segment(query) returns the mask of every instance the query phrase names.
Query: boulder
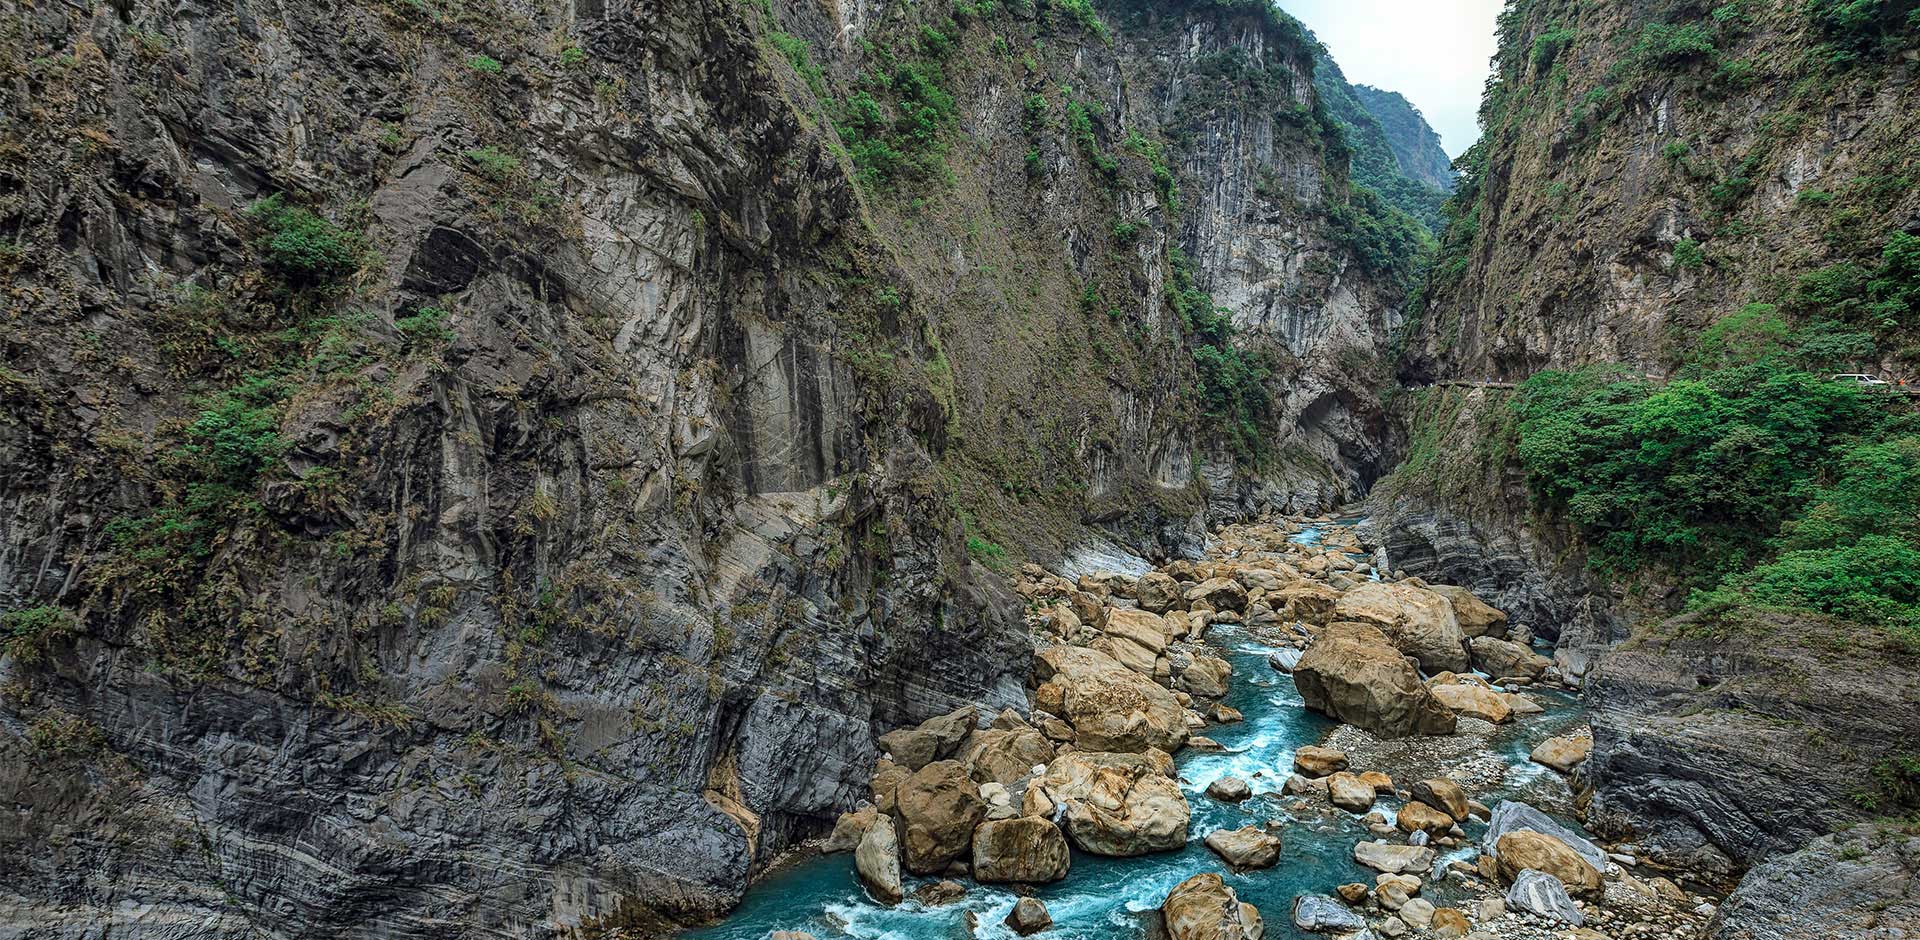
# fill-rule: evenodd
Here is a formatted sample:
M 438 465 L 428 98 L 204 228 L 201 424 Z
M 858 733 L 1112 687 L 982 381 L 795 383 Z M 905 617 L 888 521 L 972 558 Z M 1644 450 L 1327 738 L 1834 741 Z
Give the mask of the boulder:
M 1430 929 L 1438 940 L 1456 940 L 1471 931 L 1471 924 L 1464 911 L 1454 908 L 1437 908 L 1432 912 Z
M 1165 614 L 1182 602 L 1184 593 L 1179 582 L 1162 572 L 1154 571 L 1141 576 L 1135 583 L 1135 598 L 1141 609 L 1154 614 Z
M 1471 659 L 1475 668 L 1494 677 L 1519 677 L 1531 680 L 1539 678 L 1552 664 L 1551 660 L 1518 643 L 1486 636 L 1478 636 L 1470 640 Z
M 1244 801 L 1252 795 L 1251 790 L 1246 781 L 1237 777 L 1227 776 L 1215 780 L 1206 787 L 1207 795 L 1217 800 L 1234 803 Z
M 1205 836 L 1205 845 L 1235 870 L 1246 870 L 1272 867 L 1277 863 L 1282 842 L 1280 838 L 1254 826 L 1247 826 L 1234 830 L 1218 830 Z
M 906 868 L 914 874 L 937 874 L 970 849 L 974 829 L 986 816 L 986 805 L 962 764 L 950 759 L 927 764 L 899 786 L 897 812 L 902 828 L 900 839 L 903 845 Z
M 1425 929 L 1432 923 L 1435 910 L 1433 903 L 1421 898 L 1410 898 L 1403 904 L 1398 913 L 1404 922 L 1417 929 Z
M 1292 911 L 1292 918 L 1296 927 L 1306 932 L 1343 934 L 1359 931 L 1367 927 L 1365 918 L 1333 898 L 1325 895 L 1311 894 L 1296 897 Z
M 1110 856 L 1133 856 L 1183 847 L 1191 809 L 1172 776 L 1172 759 L 1156 749 L 1143 754 L 1074 751 L 1055 758 L 1040 781 L 1054 801 L 1064 805 L 1067 832 L 1083 851 Z
M 1519 872 L 1504 899 L 1508 907 L 1578 927 L 1584 924 L 1585 918 L 1575 905 L 1561 882 L 1550 874 L 1534 870 L 1524 870 Z
M 1041 900 L 1031 897 L 1021 897 L 1015 903 L 1013 908 L 1005 919 L 1004 924 L 1020 936 L 1028 936 L 1046 929 L 1053 923 L 1049 912 Z
M 917 771 L 931 762 L 954 756 L 964 741 L 973 730 L 978 719 L 978 709 L 973 706 L 966 706 L 948 714 L 930 719 L 911 729 L 896 729 L 880 736 L 878 742 L 882 750 L 892 755 L 893 761 L 912 771 Z
M 1605 871 L 1608 859 L 1602 850 L 1578 833 L 1529 805 L 1513 801 L 1502 801 L 1490 815 L 1487 829 L 1481 838 L 1481 851 L 1497 856 L 1497 842 L 1506 833 L 1517 830 L 1528 830 L 1552 836 L 1579 853 L 1584 860 L 1597 871 Z
M 1410 875 L 1380 874 L 1378 878 L 1374 893 L 1381 907 L 1388 910 L 1399 910 L 1422 888 L 1422 880 Z
M 1333 611 L 1335 620 L 1368 623 L 1380 629 L 1397 649 L 1416 659 L 1426 672 L 1466 671 L 1469 663 L 1465 645 L 1466 639 L 1455 617 L 1452 604 L 1443 596 L 1404 583 L 1366 582 L 1343 594 Z
M 1354 813 L 1363 813 L 1372 807 L 1376 793 L 1374 787 L 1368 782 L 1361 779 L 1359 775 L 1343 771 L 1331 775 L 1328 779 L 1329 800 L 1336 806 Z
M 1592 752 L 1593 740 L 1589 737 L 1560 736 L 1545 739 L 1531 751 L 1530 760 L 1564 773 L 1570 772 L 1573 768 L 1587 759 Z
M 1462 633 L 1469 638 L 1491 635 L 1500 636 L 1505 635 L 1508 618 L 1506 614 L 1486 604 L 1465 588 L 1448 585 L 1428 585 L 1427 590 L 1445 597 L 1451 605 Z
M 1428 778 L 1416 782 L 1408 789 L 1412 799 L 1428 806 L 1442 811 L 1456 821 L 1464 821 L 1470 816 L 1470 801 L 1466 790 L 1455 781 L 1445 778 Z
M 1348 769 L 1348 757 L 1344 752 L 1336 749 L 1312 745 L 1307 745 L 1296 750 L 1293 760 L 1293 769 L 1295 773 L 1309 777 L 1320 777 Z
M 1517 829 L 1501 834 L 1495 846 L 1495 855 L 1499 873 L 1506 880 L 1513 881 L 1524 869 L 1544 872 L 1556 878 L 1574 893 L 1594 893 L 1602 888 L 1602 872 L 1564 842 L 1554 836 L 1529 830 Z
M 966 887 L 960 883 L 952 880 L 941 880 L 936 882 L 930 882 L 923 885 L 910 895 L 913 900 L 927 907 L 936 907 L 954 903 L 964 898 L 967 892 Z
M 1366 771 L 1359 774 L 1360 779 L 1374 788 L 1376 794 L 1390 794 L 1396 791 L 1391 777 L 1382 771 Z
M 1264 933 L 1262 919 L 1253 905 L 1240 902 L 1234 890 L 1226 886 L 1220 874 L 1210 872 L 1192 876 L 1174 888 L 1160 907 L 1169 940 L 1260 940 Z
M 1107 636 L 1131 641 L 1157 655 L 1165 649 L 1168 637 L 1166 625 L 1160 615 L 1143 610 L 1126 608 L 1117 608 L 1109 611 L 1103 631 Z
M 1429 872 L 1436 852 L 1431 848 L 1406 845 L 1396 845 L 1383 842 L 1361 842 L 1354 845 L 1353 856 L 1355 862 L 1377 871 L 1392 874 Z
M 1316 795 L 1324 798 L 1328 792 L 1328 778 L 1324 777 L 1316 778 L 1311 778 L 1292 773 L 1283 785 L 1283 792 L 1289 795 Z
M 1431 689 L 1432 695 L 1453 712 L 1497 724 L 1511 719 L 1511 709 L 1502 694 L 1480 686 L 1461 683 L 1435 684 Z
M 1181 675 L 1181 686 L 1194 696 L 1213 699 L 1224 697 L 1229 692 L 1228 681 L 1232 673 L 1231 664 L 1218 657 L 1203 654 L 1195 656 Z
M 1263 600 L 1277 611 L 1282 619 L 1322 625 L 1332 619 L 1335 606 L 1341 598 L 1341 592 L 1327 585 L 1314 581 L 1299 581 L 1268 594 Z
M 1295 683 L 1307 706 L 1383 738 L 1396 738 L 1419 734 L 1451 734 L 1455 727 L 1454 714 L 1419 680 L 1418 674 L 1375 627 L 1357 623 L 1335 623 L 1325 628 L 1309 646 L 1294 670 Z
M 899 850 L 894 823 L 889 816 L 878 816 L 862 837 L 854 852 L 856 872 L 863 886 L 877 902 L 889 905 L 898 903 L 904 897 L 902 881 Z
M 978 782 L 995 782 L 1011 787 L 1031 773 L 1033 767 L 1044 765 L 1052 760 L 1055 750 L 1042 733 L 1029 728 L 1006 730 L 989 729 L 975 732 L 963 748 L 964 760 L 973 779 Z
M 1354 882 L 1340 885 L 1336 890 L 1340 897 L 1350 905 L 1357 905 L 1362 903 L 1370 893 L 1369 887 L 1365 883 Z
M 1043 683 L 1036 696 L 1060 707 L 1045 709 L 1063 718 L 1075 730 L 1074 745 L 1085 750 L 1135 752 L 1154 748 L 1171 753 L 1183 745 L 1188 735 L 1184 711 L 1168 690 L 1097 651 L 1073 646 L 1053 646 L 1036 654 L 1036 675 Z
M 1432 836 L 1446 835 L 1453 827 L 1456 820 L 1444 810 L 1433 807 L 1423 802 L 1409 802 L 1400 809 L 1396 816 L 1396 824 L 1399 829 L 1409 832 L 1425 832 Z
M 1247 603 L 1247 589 L 1237 581 L 1229 578 L 1217 577 L 1204 580 L 1185 592 L 1184 597 L 1190 607 L 1197 604 L 1204 605 L 1213 610 L 1242 611 Z
M 1088 648 L 1110 657 L 1132 671 L 1144 676 L 1154 676 L 1161 656 L 1152 650 L 1124 637 L 1102 636 L 1092 640 Z
M 872 806 L 864 806 L 857 810 L 840 816 L 831 834 L 820 846 L 821 853 L 833 853 L 853 851 L 879 816 L 878 810 Z
M 974 831 L 972 841 L 972 868 L 974 879 L 984 883 L 1012 882 L 1027 883 L 1047 883 L 1067 877 L 1070 861 L 1069 847 L 1063 834 L 1050 820 L 1034 815 L 981 823 Z

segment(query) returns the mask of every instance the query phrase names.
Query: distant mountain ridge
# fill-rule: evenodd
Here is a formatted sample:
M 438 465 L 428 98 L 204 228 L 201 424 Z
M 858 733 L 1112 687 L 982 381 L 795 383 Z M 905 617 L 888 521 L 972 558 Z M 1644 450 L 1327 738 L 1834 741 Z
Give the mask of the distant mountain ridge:
M 1398 92 L 1362 84 L 1353 86 L 1354 95 L 1379 123 L 1402 171 L 1412 178 L 1451 193 L 1454 187 L 1455 178 L 1451 160 L 1443 148 L 1441 139 L 1414 105 Z
M 1359 88 L 1349 83 L 1339 65 L 1315 38 L 1315 86 L 1327 111 L 1337 121 L 1352 152 L 1351 170 L 1353 181 L 1377 192 L 1388 203 L 1415 218 L 1436 234 L 1445 226 L 1440 207 L 1451 191 L 1449 166 L 1443 152 L 1439 156 L 1448 186 L 1439 185 L 1430 178 L 1431 173 L 1410 171 L 1408 165 L 1424 166 L 1418 145 L 1421 133 L 1437 142 L 1438 137 L 1415 110 L 1396 94 L 1390 93 L 1401 105 L 1397 111 L 1389 109 L 1385 118 L 1376 113 Z M 1400 137 L 1412 142 L 1412 158 L 1401 156 Z

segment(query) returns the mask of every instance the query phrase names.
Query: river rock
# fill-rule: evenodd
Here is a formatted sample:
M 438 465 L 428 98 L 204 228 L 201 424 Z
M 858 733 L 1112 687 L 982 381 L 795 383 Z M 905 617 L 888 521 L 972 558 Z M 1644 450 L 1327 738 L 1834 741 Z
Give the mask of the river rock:
M 937 874 L 971 848 L 973 830 L 986 816 L 986 805 L 963 765 L 956 761 L 944 760 L 926 765 L 900 785 L 898 793 L 898 815 L 903 828 L 901 837 L 906 868 L 916 874 Z
M 1465 912 L 1455 908 L 1437 908 L 1432 912 L 1430 928 L 1436 940 L 1456 940 L 1469 932 L 1471 924 Z
M 1487 636 L 1478 636 L 1469 641 L 1474 667 L 1494 677 L 1520 677 L 1530 680 L 1537 679 L 1552 665 L 1552 661 L 1523 645 Z
M 843 814 L 839 817 L 833 830 L 827 839 L 822 842 L 819 850 L 823 853 L 835 853 L 853 851 L 877 818 L 879 814 L 876 808 L 870 805 L 852 812 Z
M 1342 593 L 1327 585 L 1313 581 L 1299 581 L 1267 595 L 1265 601 L 1277 611 L 1282 619 L 1322 625 L 1330 621 Z
M 1307 745 L 1296 750 L 1293 759 L 1293 769 L 1295 773 L 1308 777 L 1321 777 L 1345 770 L 1349 766 L 1348 757 L 1344 752 L 1336 749 L 1312 745 Z
M 1389 910 L 1398 910 L 1421 889 L 1423 883 L 1420 878 L 1409 875 L 1380 874 L 1373 892 L 1382 908 Z
M 1496 845 L 1496 859 L 1501 876 L 1511 882 L 1521 871 L 1530 869 L 1544 872 L 1557 878 L 1571 891 L 1578 893 L 1597 892 L 1602 886 L 1601 872 L 1564 842 L 1550 835 L 1528 830 L 1513 830 L 1500 835 Z
M 1030 774 L 1033 767 L 1047 764 L 1054 756 L 1054 748 L 1043 734 L 1033 729 L 989 730 L 975 731 L 963 748 L 964 760 L 973 779 L 979 782 L 995 782 L 1011 787 Z
M 1169 893 L 1160 909 L 1169 940 L 1259 940 L 1265 932 L 1258 910 L 1251 905 L 1240 902 L 1234 890 L 1226 886 L 1220 874 L 1210 872 L 1195 875 L 1182 882 Z
M 1424 832 L 1432 836 L 1446 835 L 1453 827 L 1456 820 L 1444 810 L 1438 809 L 1423 802 L 1409 802 L 1400 809 L 1396 816 L 1396 824 L 1399 829 L 1409 832 Z
M 1295 683 L 1307 706 L 1383 738 L 1396 738 L 1419 734 L 1451 734 L 1455 727 L 1454 714 L 1419 680 L 1418 674 L 1375 627 L 1358 623 L 1334 623 L 1323 630 L 1308 647 L 1294 671 Z
M 1477 685 L 1461 683 L 1441 683 L 1431 686 L 1432 694 L 1452 712 L 1497 724 L 1509 721 L 1512 713 L 1502 694 Z
M 1282 843 L 1280 838 L 1253 825 L 1234 830 L 1217 830 L 1205 836 L 1205 845 L 1235 870 L 1246 870 L 1271 867 L 1277 864 Z
M 1357 905 L 1362 903 L 1370 893 L 1370 889 L 1366 884 L 1358 882 L 1341 884 L 1336 890 L 1341 898 L 1350 905 Z
M 1019 936 L 1028 936 L 1046 929 L 1053 924 L 1050 913 L 1041 900 L 1031 897 L 1021 897 L 1015 903 L 1013 908 L 1003 922 Z
M 1558 736 L 1544 740 L 1531 751 L 1530 760 L 1566 774 L 1590 756 L 1593 744 L 1591 737 Z
M 1297 896 L 1293 905 L 1292 916 L 1295 926 L 1304 931 L 1319 933 L 1350 933 L 1364 929 L 1367 925 L 1364 917 L 1329 896 L 1317 894 Z
M 1355 845 L 1353 851 L 1354 861 L 1369 868 L 1389 874 L 1420 873 L 1430 871 L 1436 853 L 1432 848 L 1390 844 L 1383 842 L 1360 842 Z
M 919 904 L 929 907 L 937 907 L 958 902 L 966 896 L 967 890 L 965 886 L 955 880 L 943 880 L 926 883 L 912 893 L 911 898 Z
M 1508 619 L 1506 614 L 1488 605 L 1465 588 L 1449 585 L 1428 585 L 1427 590 L 1445 597 L 1451 604 L 1457 621 L 1463 634 L 1470 639 L 1483 636 L 1505 636 Z
M 975 879 L 984 883 L 1008 882 L 1039 883 L 1057 881 L 1067 876 L 1070 862 L 1070 852 L 1064 835 L 1049 819 L 1032 816 L 984 822 L 974 830 L 972 841 L 972 866 Z
M 1155 750 L 1140 754 L 1071 751 L 1055 759 L 1042 778 L 1042 784 L 1054 800 L 1065 805 L 1065 826 L 1074 843 L 1084 851 L 1111 856 L 1133 856 L 1179 848 L 1185 844 L 1190 807 L 1171 775 L 1172 761 L 1166 753 Z
M 1168 639 L 1166 626 L 1161 616 L 1144 610 L 1128 608 L 1115 608 L 1109 612 L 1103 631 L 1107 636 L 1133 642 L 1157 655 L 1165 649 Z
M 1482 851 L 1497 856 L 1497 843 L 1502 836 L 1511 831 L 1528 830 L 1551 836 L 1574 850 L 1596 871 L 1605 871 L 1607 864 L 1606 854 L 1591 842 L 1573 830 L 1529 805 L 1513 801 L 1502 801 L 1493 811 L 1480 843 Z
M 1432 923 L 1436 907 L 1430 902 L 1421 898 L 1409 898 L 1398 911 L 1399 916 L 1408 924 L 1417 929 L 1427 929 Z
M 929 719 L 913 729 L 896 729 L 880 736 L 878 742 L 882 750 L 892 755 L 894 761 L 912 771 L 917 771 L 934 761 L 952 757 L 975 728 L 979 713 L 977 707 L 967 706 L 945 715 Z
M 1534 870 L 1522 870 L 1518 874 L 1504 899 L 1508 907 L 1577 927 L 1585 924 L 1585 918 L 1573 902 L 1561 881 L 1550 874 Z
M 1454 820 L 1464 822 L 1470 816 L 1471 804 L 1467 792 L 1460 784 L 1448 778 L 1429 778 L 1415 782 L 1409 789 L 1409 795 L 1414 800 L 1444 812 Z
M 1363 813 L 1372 807 L 1376 795 L 1373 786 L 1353 773 L 1342 771 L 1327 778 L 1329 800 L 1336 806 L 1354 813 Z
M 902 881 L 899 850 L 894 823 L 889 816 L 878 816 L 862 837 L 854 852 L 856 872 L 863 886 L 877 902 L 889 905 L 898 903 L 904 897 Z
M 1203 581 L 1186 591 L 1184 596 L 1191 610 L 1196 605 L 1206 605 L 1210 610 L 1231 611 L 1244 611 L 1248 597 L 1246 588 L 1238 582 L 1229 578 L 1215 577 Z
M 1181 674 L 1181 686 L 1192 695 L 1204 698 L 1217 699 L 1225 696 L 1228 692 L 1228 680 L 1232 673 L 1231 665 L 1222 658 L 1201 654 L 1194 656 L 1191 662 Z
M 1045 709 L 1064 718 L 1075 729 L 1075 747 L 1093 751 L 1139 752 L 1154 748 L 1171 753 L 1184 744 L 1188 734 L 1184 710 L 1168 690 L 1095 650 L 1070 646 L 1053 646 L 1036 653 L 1036 677 L 1043 681 L 1035 699 L 1058 707 Z
M 1248 799 L 1252 794 L 1247 782 L 1237 777 L 1227 776 L 1214 780 L 1206 789 L 1207 795 L 1220 801 L 1237 803 Z
M 1463 635 L 1448 598 L 1404 583 L 1366 582 L 1345 593 L 1334 607 L 1333 616 L 1336 620 L 1368 623 L 1380 629 L 1397 649 L 1418 661 L 1422 669 L 1430 673 L 1445 671 L 1464 672 L 1470 666 Z
M 1165 614 L 1184 602 L 1183 593 L 1180 583 L 1168 575 L 1158 571 L 1152 571 L 1140 577 L 1134 584 L 1135 598 L 1141 609 L 1156 614 Z

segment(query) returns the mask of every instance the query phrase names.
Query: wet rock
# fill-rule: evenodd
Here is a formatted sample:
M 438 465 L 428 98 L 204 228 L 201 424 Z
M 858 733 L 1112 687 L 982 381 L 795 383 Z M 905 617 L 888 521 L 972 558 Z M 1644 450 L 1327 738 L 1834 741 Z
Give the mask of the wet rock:
M 1529 913 L 1555 921 L 1578 927 L 1584 925 L 1585 919 L 1568 894 L 1561 881 L 1549 874 L 1534 870 L 1522 870 L 1504 897 L 1509 908 Z
M 979 713 L 977 707 L 967 706 L 945 715 L 930 719 L 911 729 L 896 729 L 880 736 L 878 741 L 881 748 L 892 755 L 894 761 L 912 771 L 917 771 L 932 762 L 954 756 L 967 737 L 973 732 Z
M 1412 802 L 1403 806 L 1396 815 L 1396 824 L 1399 829 L 1408 832 L 1424 832 L 1432 836 L 1445 835 L 1455 825 L 1455 820 L 1443 810 L 1437 809 L 1423 802 Z
M 879 903 L 892 905 L 903 899 L 903 891 L 899 849 L 894 825 L 891 817 L 879 816 L 867 830 L 855 850 L 855 864 L 858 877 L 870 895 Z
M 1383 842 L 1360 842 L 1355 845 L 1353 851 L 1354 861 L 1366 867 L 1389 874 L 1417 873 L 1430 871 L 1436 853 L 1432 848 L 1390 844 Z
M 1534 747 L 1530 755 L 1530 760 L 1566 774 L 1590 756 L 1593 744 L 1591 737 L 1560 736 L 1546 739 Z
M 1005 919 L 1004 924 L 1020 936 L 1027 936 L 1045 930 L 1053 924 L 1050 914 L 1043 902 L 1034 897 L 1021 897 L 1015 903 L 1013 908 Z
M 1481 838 L 1481 851 L 1497 856 L 1497 841 L 1509 831 L 1526 830 L 1551 836 L 1574 850 L 1596 871 L 1604 871 L 1607 863 L 1604 852 L 1583 836 L 1531 806 L 1514 801 L 1502 801 L 1490 816 L 1487 829 Z
M 1422 887 L 1422 880 L 1411 875 L 1381 874 L 1377 879 L 1373 893 L 1381 907 L 1388 910 L 1400 910 Z
M 1451 734 L 1455 727 L 1454 714 L 1420 681 L 1417 673 L 1375 627 L 1354 623 L 1336 623 L 1327 627 L 1308 647 L 1294 672 L 1295 683 L 1308 707 L 1357 726 L 1385 739 L 1419 734 Z
M 927 907 L 938 907 L 957 902 L 966 896 L 967 890 L 961 883 L 951 880 L 941 880 L 928 883 L 915 890 L 911 896 L 913 900 Z
M 1363 813 L 1372 807 L 1375 797 L 1375 788 L 1355 774 L 1342 771 L 1327 778 L 1329 800 L 1336 806 L 1354 813 Z
M 1247 826 L 1234 830 L 1218 830 L 1205 837 L 1205 845 L 1236 871 L 1271 867 L 1277 863 L 1282 843 L 1280 838 L 1254 826 Z
M 1311 894 L 1296 897 L 1292 911 L 1292 918 L 1296 927 L 1304 931 L 1318 933 L 1349 933 L 1365 929 L 1366 923 L 1365 918 L 1333 898 L 1325 895 Z
M 1247 782 L 1237 777 L 1227 776 L 1218 779 L 1209 784 L 1206 790 L 1208 796 L 1224 802 L 1241 802 L 1253 795 Z
M 1012 882 L 1027 883 L 1047 883 L 1065 878 L 1069 870 L 1070 854 L 1065 837 L 1050 820 L 1035 815 L 982 823 L 974 831 L 972 841 L 972 871 L 976 880 L 986 883 Z
M 1358 882 L 1341 884 L 1336 890 L 1339 896 L 1350 905 L 1356 905 L 1361 903 L 1368 897 L 1370 890 L 1366 884 Z
M 1059 706 L 1046 710 L 1062 716 L 1075 729 L 1075 747 L 1096 751 L 1136 752 L 1154 748 L 1171 753 L 1184 744 L 1188 734 L 1184 711 L 1169 691 L 1142 675 L 1128 669 L 1110 657 L 1089 649 L 1056 645 L 1036 653 L 1036 677 L 1043 680 L 1035 698 Z
M 1470 801 L 1466 790 L 1458 783 L 1448 778 L 1428 778 L 1416 782 L 1408 789 L 1412 799 L 1447 813 L 1454 821 L 1465 821 L 1470 815 Z
M 987 807 L 963 765 L 956 761 L 944 760 L 926 765 L 899 786 L 897 811 L 902 827 L 901 840 L 906 868 L 916 874 L 937 874 L 970 849 L 974 827 L 985 818 Z
M 1237 709 L 1217 703 L 1209 710 L 1208 717 L 1216 723 L 1224 724 L 1238 722 L 1244 720 L 1243 714 Z
M 1481 686 L 1462 683 L 1439 683 L 1432 686 L 1432 694 L 1452 712 L 1497 724 L 1509 721 L 1513 713 L 1502 694 Z
M 1309 744 L 1296 750 L 1293 759 L 1293 769 L 1295 773 L 1308 777 L 1322 777 L 1348 769 L 1348 757 L 1343 751 Z
M 1361 781 L 1373 787 L 1377 794 L 1392 794 L 1395 790 L 1394 783 L 1391 777 L 1382 771 L 1366 771 L 1359 774 Z
M 874 806 L 864 806 L 858 810 L 841 815 L 829 837 L 823 841 L 820 850 L 824 853 L 835 853 L 852 851 L 857 847 L 867 831 L 880 815 Z
M 1283 785 L 1283 792 L 1289 795 L 1316 796 L 1325 797 L 1328 792 L 1328 778 L 1312 778 L 1303 776 L 1299 774 L 1292 774 Z
M 1426 672 L 1466 671 L 1469 665 L 1465 637 L 1453 612 L 1453 605 L 1444 597 L 1404 583 L 1367 582 L 1342 595 L 1332 614 L 1336 620 L 1367 623 L 1381 630 L 1398 650 L 1416 659 Z
M 1132 856 L 1180 848 L 1185 844 L 1190 807 L 1171 775 L 1172 761 L 1164 752 L 1152 751 L 1145 754 L 1075 752 L 1059 756 L 1048 768 L 1041 782 L 1054 800 L 1065 805 L 1065 826 L 1074 843 L 1084 851 L 1111 856 Z
M 1221 876 L 1215 873 L 1202 873 L 1185 880 L 1170 892 L 1160 910 L 1170 940 L 1260 940 L 1264 933 L 1264 927 L 1258 911 L 1252 905 L 1240 902 L 1234 890 L 1226 886 Z
M 1513 830 L 1500 836 L 1496 845 L 1496 859 L 1501 876 L 1511 882 L 1522 871 L 1531 869 L 1544 872 L 1558 879 L 1571 891 L 1578 893 L 1598 892 L 1602 885 L 1601 872 L 1565 843 L 1553 836 L 1527 830 Z
M 1530 680 L 1538 678 L 1552 666 L 1551 660 L 1534 652 L 1528 647 L 1508 641 L 1480 635 L 1470 640 L 1471 658 L 1476 669 L 1496 677 L 1522 677 Z

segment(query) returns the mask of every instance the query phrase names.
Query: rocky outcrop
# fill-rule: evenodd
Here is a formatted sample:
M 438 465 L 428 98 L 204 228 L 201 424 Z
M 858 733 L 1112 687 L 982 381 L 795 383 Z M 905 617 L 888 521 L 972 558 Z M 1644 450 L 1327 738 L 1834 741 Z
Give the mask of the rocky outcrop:
M 1177 885 L 1164 900 L 1161 911 L 1167 935 L 1173 940 L 1258 940 L 1265 934 L 1261 914 L 1253 905 L 1241 902 L 1232 888 L 1226 886 L 1220 875 L 1209 872 L 1193 876 Z
M 1450 734 L 1454 729 L 1454 716 L 1419 679 L 1417 672 L 1407 663 L 1378 629 L 1361 623 L 1334 623 L 1316 636 L 1294 669 L 1294 680 L 1307 706 L 1383 737 L 1400 737 L 1417 734 Z
M 903 897 L 899 847 L 893 820 L 888 816 L 879 816 L 867 829 L 854 851 L 856 871 L 860 881 L 874 899 L 884 904 L 897 904 Z
M 932 874 L 941 872 L 952 862 L 967 852 L 972 845 L 974 829 L 986 816 L 986 806 L 963 764 L 950 760 L 931 763 L 917 771 L 900 784 L 897 795 L 897 812 L 900 822 L 900 840 L 905 867 L 914 874 Z
M 1411 584 L 1379 582 L 1368 582 L 1344 593 L 1335 605 L 1331 617 L 1336 620 L 1371 624 L 1381 630 L 1401 652 L 1417 660 L 1424 671 L 1431 673 L 1468 671 L 1469 665 L 1465 637 L 1454 614 L 1454 605 L 1449 599 Z
M 1064 807 L 1064 824 L 1075 845 L 1087 852 L 1112 856 L 1133 856 L 1180 848 L 1186 844 L 1190 807 L 1172 776 L 1172 760 L 1165 752 L 1151 751 L 1145 754 L 1122 754 L 1076 751 L 1056 758 L 1040 781 L 1052 799 Z
M 1824 940 L 1828 938 L 1920 936 L 1920 838 L 1896 829 L 1865 825 L 1844 834 L 1817 838 L 1802 849 L 1774 857 L 1753 868 L 1718 908 L 1708 934 L 1711 940 Z
M 1218 830 L 1207 835 L 1204 841 L 1205 845 L 1236 871 L 1241 871 L 1273 867 L 1278 861 L 1281 844 L 1281 838 L 1253 825 L 1234 830 Z
M 984 822 L 974 830 L 972 846 L 972 875 L 980 882 L 1046 883 L 1066 878 L 1070 864 L 1070 852 L 1065 837 L 1050 819 L 1029 816 Z
M 1170 753 L 1182 747 L 1189 733 L 1182 708 L 1171 693 L 1148 678 L 1095 649 L 1060 645 L 1046 648 L 1037 654 L 1034 675 L 1042 683 L 1034 695 L 1038 707 L 1065 720 L 1074 728 L 1076 746 L 1087 750 L 1136 752 L 1154 748 Z

